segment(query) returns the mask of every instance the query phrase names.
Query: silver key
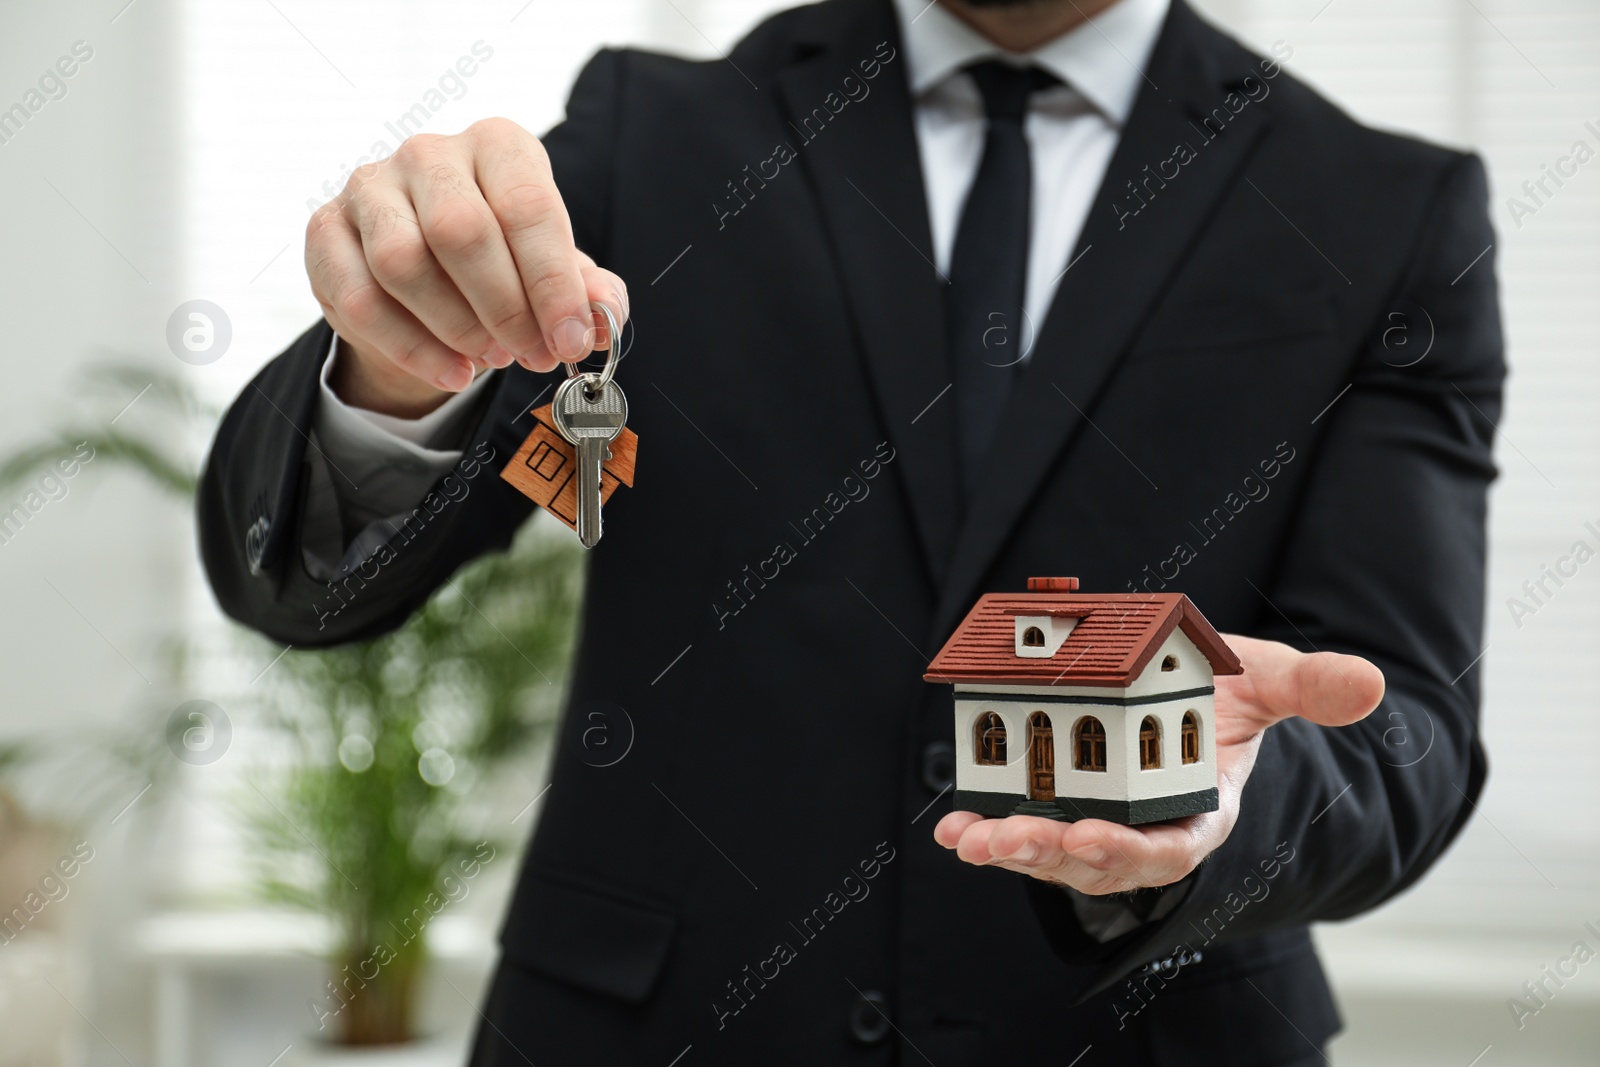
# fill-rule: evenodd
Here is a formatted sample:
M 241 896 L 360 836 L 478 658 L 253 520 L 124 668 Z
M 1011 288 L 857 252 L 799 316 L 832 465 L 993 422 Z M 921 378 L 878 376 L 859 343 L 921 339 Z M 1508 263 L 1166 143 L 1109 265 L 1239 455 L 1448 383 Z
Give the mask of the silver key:
M 552 418 L 559 433 L 576 447 L 578 476 L 577 495 L 577 530 L 581 544 L 590 549 L 600 541 L 602 532 L 601 511 L 602 466 L 611 456 L 608 444 L 621 433 L 626 423 L 628 411 L 626 397 L 615 381 L 603 382 L 600 374 L 591 372 L 567 379 L 558 388 L 552 401 Z

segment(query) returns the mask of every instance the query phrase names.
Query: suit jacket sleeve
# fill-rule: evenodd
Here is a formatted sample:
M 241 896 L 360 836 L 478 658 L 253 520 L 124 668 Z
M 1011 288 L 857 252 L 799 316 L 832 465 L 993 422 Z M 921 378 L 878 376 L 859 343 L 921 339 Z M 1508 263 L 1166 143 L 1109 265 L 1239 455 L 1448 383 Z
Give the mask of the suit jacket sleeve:
M 1187 896 L 1169 916 L 1101 947 L 1086 937 L 1055 888 L 1034 882 L 1028 890 L 1051 943 L 1068 962 L 1101 964 L 1082 996 L 1107 988 L 1145 961 L 1277 929 L 1353 916 L 1376 906 L 1412 885 L 1444 851 L 1471 814 L 1487 773 L 1478 730 L 1479 677 L 1485 588 L 1486 494 L 1494 474 L 1491 447 L 1505 371 L 1492 260 L 1488 255 L 1461 273 L 1492 241 L 1484 171 L 1477 157 L 1459 157 L 1443 176 L 1400 290 L 1370 334 L 1377 339 L 1397 323 L 1409 333 L 1406 346 L 1375 344 L 1354 359 L 1351 388 L 1332 406 L 1290 537 L 1264 596 L 1259 635 L 1299 647 L 1359 654 L 1377 663 L 1387 677 L 1387 696 L 1367 721 L 1338 730 L 1291 719 L 1269 730 L 1242 799 L 1240 819 L 1229 840 L 1196 870 Z M 1398 307 L 1406 321 L 1387 318 Z
M 275 639 L 300 646 L 319 646 L 369 638 L 401 625 L 456 568 L 485 551 L 503 549 L 533 506 L 497 477 L 529 427 L 514 423 L 548 382 L 513 366 L 488 383 L 460 462 L 422 497 L 389 538 L 335 581 L 313 579 L 303 561 L 301 538 L 312 463 L 321 463 L 339 495 L 362 492 L 319 454 L 312 439 L 321 366 L 329 351 L 332 329 L 320 321 L 259 373 L 228 410 L 214 440 L 201 478 L 197 506 L 201 557 L 219 605 L 231 617 Z M 567 119 L 543 139 L 580 248 L 604 262 L 623 55 L 609 50 L 597 54 L 580 74 L 568 103 Z

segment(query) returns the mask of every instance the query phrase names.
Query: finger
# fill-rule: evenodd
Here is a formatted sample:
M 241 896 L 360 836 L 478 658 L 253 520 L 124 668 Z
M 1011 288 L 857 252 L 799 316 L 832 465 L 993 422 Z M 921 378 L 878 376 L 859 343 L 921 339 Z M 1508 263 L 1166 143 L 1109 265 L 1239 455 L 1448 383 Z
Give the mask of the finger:
M 1316 652 L 1303 657 L 1297 668 L 1300 694 L 1298 715 L 1325 726 L 1343 726 L 1363 719 L 1379 706 L 1386 689 L 1385 678 L 1378 667 L 1362 657 L 1331 652 Z
M 505 120 L 483 120 L 468 130 L 476 145 L 476 172 L 480 189 L 499 222 L 519 272 L 519 276 L 549 352 L 563 361 L 581 360 L 593 347 L 593 327 L 586 289 L 567 211 L 555 186 L 546 153 L 535 138 Z
M 607 306 L 615 317 L 620 330 L 627 323 L 629 303 L 625 284 L 619 276 L 608 270 L 596 266 L 584 256 L 587 263 L 581 270 L 589 300 Z M 596 311 L 592 313 L 595 330 L 593 350 L 607 350 L 611 344 L 609 328 L 603 315 Z
M 474 324 L 525 365 L 544 343 L 539 324 L 523 288 L 518 270 L 497 220 L 476 183 L 473 160 L 459 139 L 448 139 L 418 165 L 406 171 L 407 190 L 428 248 L 471 310 Z
M 936 824 L 933 834 L 936 842 L 946 849 L 954 849 L 959 842 L 962 834 L 968 827 L 983 820 L 982 816 L 970 811 L 955 810 L 948 813 Z
M 581 271 L 590 301 L 606 304 L 617 318 L 619 329 L 627 323 L 631 308 L 626 285 L 618 275 L 597 266 L 586 254 L 579 252 Z M 592 327 L 592 350 L 603 350 L 610 347 L 609 328 L 603 315 L 591 309 Z M 530 359 L 522 361 L 531 371 L 544 372 L 555 368 L 561 362 L 553 357 L 541 341 Z
M 961 834 L 955 848 L 956 856 L 966 863 L 982 866 L 991 864 L 996 858 L 989 849 L 990 840 L 1000 820 L 996 819 L 983 819 L 969 825 Z
M 450 349 L 470 355 L 483 354 L 495 343 L 476 313 L 436 258 L 423 232 L 409 190 L 387 182 L 375 181 L 363 185 L 346 200 L 346 214 L 359 232 L 369 270 L 380 285 Z M 411 158 L 425 149 L 409 148 L 405 150 Z
M 1376 666 L 1362 657 L 1330 652 L 1304 653 L 1280 642 L 1229 635 L 1224 636 L 1246 667 L 1234 692 L 1247 705 L 1242 709 L 1263 727 L 1295 715 L 1326 726 L 1342 726 L 1360 720 L 1377 707 L 1385 691 L 1385 678 Z
M 467 357 L 443 344 L 381 286 L 371 274 L 356 230 L 337 210 L 319 211 L 308 226 L 306 264 L 313 291 L 328 321 L 340 335 L 360 346 L 381 354 L 401 370 L 440 389 L 457 392 L 472 382 L 472 366 Z

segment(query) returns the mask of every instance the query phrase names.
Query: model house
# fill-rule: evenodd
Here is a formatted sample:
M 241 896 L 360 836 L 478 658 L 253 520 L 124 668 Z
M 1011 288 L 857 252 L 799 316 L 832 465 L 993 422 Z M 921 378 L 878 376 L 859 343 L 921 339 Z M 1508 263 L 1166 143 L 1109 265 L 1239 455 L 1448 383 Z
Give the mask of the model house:
M 1241 662 L 1186 596 L 1179 594 L 1079 594 L 1076 578 L 1030 578 L 1027 593 L 989 593 L 980 598 L 926 670 L 925 681 L 953 685 L 955 706 L 956 808 L 996 817 L 1023 813 L 1067 820 L 1097 818 L 1130 825 L 1165 820 L 1217 809 L 1218 795 L 1215 753 L 1214 676 L 1243 673 Z

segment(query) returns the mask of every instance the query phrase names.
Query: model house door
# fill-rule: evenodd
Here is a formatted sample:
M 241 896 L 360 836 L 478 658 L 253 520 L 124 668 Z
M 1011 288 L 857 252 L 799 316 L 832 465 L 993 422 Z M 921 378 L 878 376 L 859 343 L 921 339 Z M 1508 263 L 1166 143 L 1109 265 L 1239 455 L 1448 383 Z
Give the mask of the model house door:
M 1033 800 L 1051 800 L 1055 799 L 1053 730 L 1048 716 L 1041 712 L 1036 712 L 1029 716 L 1029 798 Z

